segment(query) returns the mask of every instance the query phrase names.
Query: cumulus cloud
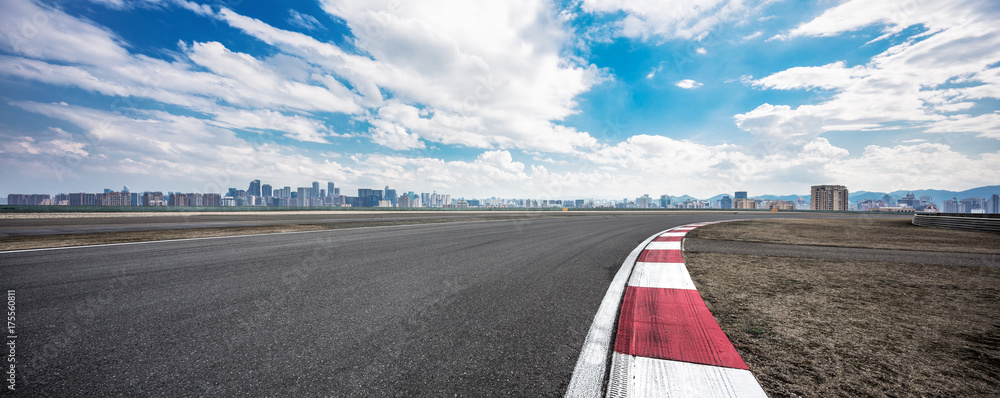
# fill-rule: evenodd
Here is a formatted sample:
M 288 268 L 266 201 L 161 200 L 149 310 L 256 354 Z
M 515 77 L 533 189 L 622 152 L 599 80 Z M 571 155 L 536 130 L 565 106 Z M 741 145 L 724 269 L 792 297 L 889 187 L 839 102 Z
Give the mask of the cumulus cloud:
M 842 61 L 820 66 L 794 67 L 760 79 L 747 79 L 749 85 L 763 89 L 789 90 L 804 89 L 828 90 L 829 94 L 817 95 L 815 103 L 795 107 L 764 105 L 736 117 L 737 125 L 757 136 L 779 141 L 786 137 L 794 141 L 803 136 L 810 139 L 828 131 L 872 131 L 896 129 L 901 124 L 924 129 L 927 133 L 974 132 L 983 137 L 999 138 L 1000 121 L 992 114 L 953 114 L 974 110 L 976 100 L 1000 98 L 1000 80 L 996 66 L 1000 61 L 1000 54 L 994 50 L 1000 46 L 1000 31 L 995 22 L 996 13 L 987 2 L 971 1 L 947 2 L 879 2 L 848 1 L 827 11 L 818 17 L 791 30 L 786 36 L 790 38 L 802 36 L 830 36 L 872 25 L 880 25 L 887 34 L 897 34 L 910 27 L 921 27 L 923 32 L 911 35 L 863 65 L 849 66 Z
M 105 174 L 141 182 L 155 177 L 157 186 L 167 186 L 177 190 L 201 192 L 221 192 L 231 186 L 240 186 L 254 178 L 303 185 L 315 178 L 336 181 L 352 180 L 359 172 L 327 158 L 318 160 L 303 153 L 301 148 L 279 145 L 268 139 L 240 139 L 231 129 L 220 127 L 211 120 L 175 115 L 160 111 L 129 109 L 131 115 L 97 110 L 80 106 L 31 102 L 19 102 L 12 104 L 24 110 L 68 122 L 83 132 L 71 135 L 59 129 L 27 140 L 19 140 L 10 133 L 1 132 L 4 142 L 17 142 L 22 148 L 5 147 L 5 162 L 23 161 L 27 155 L 43 164 L 49 178 L 60 179 L 60 186 L 74 187 L 75 181 Z M 77 186 L 81 190 L 89 188 Z
M 674 86 L 684 89 L 693 89 L 702 86 L 703 84 L 699 82 L 689 79 L 683 79 L 683 80 L 676 82 Z
M 405 106 L 427 110 L 445 129 L 427 130 L 428 119 L 409 117 L 390 121 L 425 140 L 479 147 L 486 145 L 558 152 L 567 152 L 596 143 L 587 133 L 560 126 L 556 122 L 576 113 L 576 97 L 604 78 L 602 72 L 592 65 L 582 65 L 560 55 L 568 40 L 567 33 L 555 10 L 545 3 L 532 0 L 474 5 L 459 0 L 432 7 L 412 2 L 404 6 L 392 1 L 346 2 L 323 2 L 323 7 L 330 14 L 346 22 L 355 34 L 354 45 L 370 56 L 350 54 L 335 46 L 298 33 L 285 31 L 223 8 L 218 15 L 227 23 L 290 54 L 300 57 L 348 81 L 362 97 L 365 105 L 376 110 L 375 115 L 399 116 L 398 108 Z M 391 92 L 393 101 L 386 103 L 382 92 Z M 384 135 L 387 130 L 372 129 L 374 135 Z M 455 128 L 449 123 L 459 123 L 463 128 Z M 392 108 L 385 112 L 380 109 L 385 106 Z
M 628 38 L 649 39 L 654 37 L 692 39 L 701 39 L 720 24 L 729 21 L 736 21 L 750 13 L 761 3 L 767 2 L 712 0 L 689 0 L 668 2 L 652 0 L 584 0 L 580 6 L 585 12 L 600 14 L 612 14 L 621 13 L 625 16 L 617 22 L 617 33 Z

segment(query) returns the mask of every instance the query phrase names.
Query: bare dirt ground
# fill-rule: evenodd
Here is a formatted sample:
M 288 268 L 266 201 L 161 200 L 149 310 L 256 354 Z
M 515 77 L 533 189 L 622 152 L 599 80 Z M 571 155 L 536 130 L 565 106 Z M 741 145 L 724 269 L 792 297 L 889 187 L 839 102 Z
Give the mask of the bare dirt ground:
M 697 287 L 715 316 L 768 394 L 774 397 L 816 396 L 995 397 L 1000 391 L 1000 267 L 968 267 L 757 256 L 743 256 L 708 253 L 685 253 L 686 262 Z M 842 237 L 849 246 L 866 247 L 864 234 L 872 235 L 866 240 L 881 240 L 877 247 L 907 245 L 905 237 L 883 237 L 888 233 L 912 230 L 904 225 L 882 220 L 866 224 L 865 229 L 847 234 L 845 225 L 825 220 L 761 221 L 717 224 L 693 230 L 701 238 L 745 237 L 770 242 L 802 242 L 810 245 L 835 243 L 834 237 Z M 955 234 L 963 238 L 945 238 L 951 250 L 983 251 L 988 238 L 971 236 L 962 231 L 934 230 L 926 236 L 916 231 L 923 251 L 933 242 L 927 237 Z
M 914 226 L 909 218 L 875 218 L 865 215 L 850 217 L 826 219 L 773 219 L 731 222 L 710 225 L 693 230 L 688 236 L 695 238 L 809 245 L 908 250 L 978 253 L 1000 254 L 1000 234 Z

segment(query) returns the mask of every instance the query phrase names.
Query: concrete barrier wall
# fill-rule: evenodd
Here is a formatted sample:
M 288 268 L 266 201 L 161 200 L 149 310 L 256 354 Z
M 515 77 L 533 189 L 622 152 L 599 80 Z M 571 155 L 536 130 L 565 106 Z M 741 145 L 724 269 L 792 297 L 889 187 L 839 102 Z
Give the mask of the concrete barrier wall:
M 912 223 L 919 226 L 965 230 L 971 231 L 1000 233 L 1000 218 L 988 217 L 975 217 L 971 215 L 956 216 L 944 215 L 929 215 L 915 214 Z

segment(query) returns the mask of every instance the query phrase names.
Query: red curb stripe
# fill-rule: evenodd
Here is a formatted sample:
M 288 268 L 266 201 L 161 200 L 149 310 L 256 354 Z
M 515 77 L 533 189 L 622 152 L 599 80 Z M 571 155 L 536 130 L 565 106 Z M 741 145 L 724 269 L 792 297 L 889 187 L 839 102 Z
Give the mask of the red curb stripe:
M 747 366 L 712 315 L 696 290 L 651 288 L 627 286 L 621 310 L 615 346 L 615 351 L 622 354 L 711 365 L 748 370 Z
M 664 242 L 677 241 L 681 241 L 685 238 L 682 236 L 661 236 L 654 239 L 653 242 Z
M 682 250 L 644 250 L 640 255 L 637 261 L 640 262 L 650 262 L 657 263 L 655 262 L 668 263 L 683 263 Z

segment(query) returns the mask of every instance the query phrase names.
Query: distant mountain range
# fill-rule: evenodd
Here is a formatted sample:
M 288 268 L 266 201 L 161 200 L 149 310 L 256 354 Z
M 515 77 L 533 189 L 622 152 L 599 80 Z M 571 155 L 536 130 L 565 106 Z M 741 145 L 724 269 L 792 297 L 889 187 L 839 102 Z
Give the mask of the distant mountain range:
M 970 197 L 983 197 L 988 199 L 994 194 L 1000 194 L 1000 185 L 994 185 L 980 187 L 962 191 L 937 190 L 929 189 L 907 190 L 901 190 L 890 192 L 888 194 L 895 199 L 901 198 L 912 192 L 917 198 L 928 195 L 933 197 L 933 201 L 939 205 L 945 200 L 949 200 L 953 198 L 962 199 Z M 858 191 L 849 193 L 849 198 L 851 202 L 856 202 L 869 199 L 874 200 L 881 200 L 888 193 L 882 192 Z M 802 195 L 751 195 L 751 198 L 770 200 L 783 200 L 794 201 L 801 197 L 809 201 L 810 194 L 804 194 Z M 698 200 L 704 200 L 715 201 L 719 200 L 724 196 L 734 197 L 734 194 L 721 194 L 705 199 L 699 199 L 688 195 L 676 196 L 671 196 L 671 203 L 680 203 L 689 199 L 693 201 Z
M 936 190 L 927 189 L 919 190 L 902 190 L 890 192 L 888 194 L 895 199 L 898 199 L 905 196 L 911 192 L 918 198 L 922 196 L 929 195 L 933 197 L 933 201 L 939 205 L 945 200 L 949 200 L 953 198 L 962 199 L 970 197 L 983 197 L 988 199 L 994 194 L 1000 194 L 1000 185 L 994 185 L 992 186 L 985 186 L 962 191 Z M 875 192 L 859 191 L 849 193 L 850 202 L 855 202 L 868 199 L 875 200 L 881 200 L 887 193 L 884 192 Z
M 693 201 L 702 200 L 717 201 L 725 196 L 729 196 L 730 198 L 734 198 L 734 194 L 721 194 L 705 199 L 696 198 L 688 195 L 676 196 L 670 196 L 672 204 L 681 203 L 689 199 Z M 751 198 L 767 200 L 781 200 L 794 201 L 801 197 L 808 200 L 810 195 L 806 194 L 807 195 L 750 195 Z

